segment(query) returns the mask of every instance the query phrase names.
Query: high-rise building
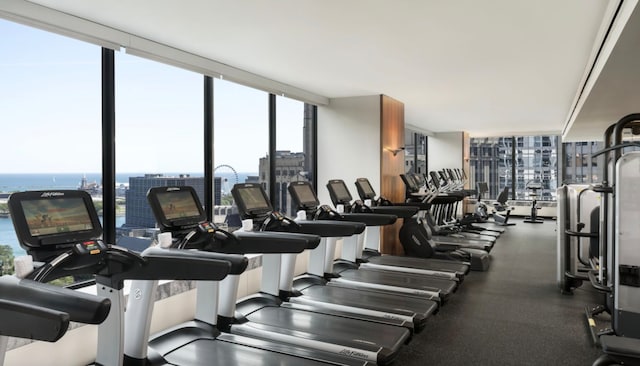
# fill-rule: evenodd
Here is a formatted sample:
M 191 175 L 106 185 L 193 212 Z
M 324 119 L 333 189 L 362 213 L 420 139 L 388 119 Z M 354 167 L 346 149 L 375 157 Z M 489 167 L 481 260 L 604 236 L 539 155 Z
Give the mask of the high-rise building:
M 222 197 L 222 178 L 220 177 L 214 177 L 214 206 L 217 206 L 221 205 Z
M 273 200 L 275 209 L 284 213 L 290 216 L 295 214 L 296 209 L 291 201 L 288 191 L 289 183 L 295 181 L 307 181 L 308 171 L 305 170 L 305 154 L 300 152 L 293 152 L 286 150 L 281 151 L 276 151 L 276 189 L 277 195 Z M 268 156 L 260 158 L 259 169 L 260 185 L 261 183 L 266 192 L 267 190 L 269 173 L 268 166 L 269 159 Z
M 558 183 L 558 160 L 559 136 L 511 136 L 509 137 L 481 138 L 472 138 L 470 142 L 470 183 L 473 188 L 479 182 L 486 182 L 490 191 L 482 199 L 495 199 L 505 186 L 510 188 L 510 196 L 518 200 L 527 200 L 533 198 L 547 200 L 555 200 L 556 190 Z M 535 197 L 532 187 L 539 184 L 541 188 L 535 190 Z
M 156 226 L 156 221 L 147 200 L 146 196 L 149 189 L 153 187 L 168 186 L 192 186 L 196 191 L 202 203 L 204 200 L 204 177 L 192 177 L 187 174 L 182 174 L 178 176 L 165 176 L 162 174 L 146 174 L 142 177 L 129 177 L 129 189 L 126 193 L 126 207 L 125 226 L 129 228 L 147 228 Z
M 564 173 L 563 182 L 568 183 L 596 183 L 600 182 L 602 171 L 602 166 L 598 165 L 601 158 L 593 158 L 592 155 L 604 147 L 604 142 L 573 142 L 563 143 L 564 153 Z

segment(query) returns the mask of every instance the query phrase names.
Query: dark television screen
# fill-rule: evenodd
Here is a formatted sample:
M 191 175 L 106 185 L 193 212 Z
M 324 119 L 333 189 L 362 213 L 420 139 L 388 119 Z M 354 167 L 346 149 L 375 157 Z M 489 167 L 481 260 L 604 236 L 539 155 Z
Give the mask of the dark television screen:
M 319 203 L 316 198 L 316 197 L 311 186 L 307 184 L 294 184 L 290 185 L 293 195 L 298 199 L 298 205 L 302 206 L 307 207 L 317 206 Z
M 336 200 L 340 202 L 350 202 L 352 198 L 346 186 L 343 181 L 333 181 L 329 183 L 329 185 L 334 193 Z
M 375 192 L 369 181 L 366 179 L 362 179 L 364 180 L 358 180 L 358 182 L 361 188 L 364 195 L 368 198 L 374 198 L 375 196 Z
M 266 201 L 262 192 L 261 187 L 257 186 L 251 186 L 247 187 L 240 187 L 238 190 L 239 197 L 242 202 L 244 207 L 247 212 L 252 212 L 262 210 L 270 210 L 270 206 L 268 201 Z

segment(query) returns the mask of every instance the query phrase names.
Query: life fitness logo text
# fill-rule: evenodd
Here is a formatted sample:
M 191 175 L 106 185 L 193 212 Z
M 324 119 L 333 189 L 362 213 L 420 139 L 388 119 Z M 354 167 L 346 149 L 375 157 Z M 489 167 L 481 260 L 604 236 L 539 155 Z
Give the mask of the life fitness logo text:
M 367 355 L 361 352 L 355 350 L 345 349 L 344 349 L 339 352 L 339 353 L 346 356 L 361 359 L 368 359 Z
M 45 192 L 41 194 L 41 197 L 44 198 L 51 197 L 64 196 L 64 193 L 60 192 Z

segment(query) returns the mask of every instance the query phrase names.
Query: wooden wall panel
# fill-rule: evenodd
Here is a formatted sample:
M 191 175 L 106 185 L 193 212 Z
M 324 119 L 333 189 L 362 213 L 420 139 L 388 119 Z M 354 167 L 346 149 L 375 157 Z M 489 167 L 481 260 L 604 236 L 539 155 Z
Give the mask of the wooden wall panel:
M 394 155 L 390 150 L 402 148 L 405 146 L 404 137 L 404 103 L 382 94 L 380 100 L 381 109 L 380 138 L 381 153 L 380 179 L 381 185 L 379 195 L 384 197 L 393 202 L 403 202 L 405 189 L 399 174 L 404 173 L 404 150 L 399 151 Z M 399 255 L 404 253 L 398 237 L 399 232 L 401 225 L 401 220 L 395 224 L 383 227 L 381 234 L 381 252 L 387 254 L 394 254 Z

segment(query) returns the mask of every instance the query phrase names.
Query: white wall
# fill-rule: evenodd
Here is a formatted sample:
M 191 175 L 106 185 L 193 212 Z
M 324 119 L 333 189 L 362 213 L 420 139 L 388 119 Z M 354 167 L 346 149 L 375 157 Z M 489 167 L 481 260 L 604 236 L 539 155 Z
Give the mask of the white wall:
M 449 133 L 437 133 L 428 137 L 428 167 L 429 171 L 440 170 L 446 168 L 462 168 L 463 156 L 463 132 L 451 132 Z
M 380 95 L 331 99 L 329 105 L 318 107 L 318 194 L 321 204 L 332 204 L 326 186 L 329 179 L 343 179 L 355 200 L 358 196 L 354 183 L 357 178 L 364 177 L 368 178 L 376 192 L 380 193 Z

